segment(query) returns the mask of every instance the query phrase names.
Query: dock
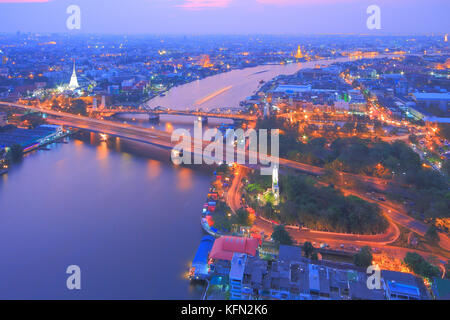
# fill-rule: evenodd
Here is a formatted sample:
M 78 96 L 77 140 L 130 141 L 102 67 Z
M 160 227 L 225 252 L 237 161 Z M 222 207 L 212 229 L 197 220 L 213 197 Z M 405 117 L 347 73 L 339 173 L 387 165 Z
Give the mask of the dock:
M 209 254 L 213 246 L 215 239 L 212 235 L 203 236 L 194 258 L 189 272 L 189 280 L 203 280 L 207 279 L 209 272 L 209 266 L 208 262 Z

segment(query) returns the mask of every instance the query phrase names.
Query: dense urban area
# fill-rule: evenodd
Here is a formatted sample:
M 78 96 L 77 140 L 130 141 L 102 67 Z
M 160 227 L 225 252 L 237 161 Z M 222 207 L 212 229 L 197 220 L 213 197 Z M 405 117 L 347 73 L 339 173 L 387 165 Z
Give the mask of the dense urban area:
M 184 118 L 216 128 L 226 136 L 238 129 L 279 129 L 279 165 L 274 167 L 271 176 L 261 175 L 259 168 L 236 163 L 216 163 L 208 173 L 213 177 L 203 207 L 198 207 L 198 221 L 204 233 L 183 280 L 202 284 L 202 300 L 312 300 L 316 299 L 411 300 L 450 299 L 450 48 L 447 35 L 419 36 L 380 36 L 348 35 L 292 36 L 117 36 L 18 33 L 0 35 L 0 194 L 3 179 L 14 179 L 12 172 L 34 152 L 47 149 L 49 145 L 79 138 L 91 131 L 112 150 L 115 139 L 134 141 L 142 146 L 157 146 L 170 157 L 174 143 L 169 138 L 174 128 L 165 117 Z M 174 91 L 194 83 L 261 66 L 247 77 L 255 80 L 255 89 L 237 103 L 209 105 L 234 88 L 232 83 L 210 91 L 189 105 L 177 106 L 164 104 Z M 270 68 L 283 66 L 296 69 L 264 79 Z

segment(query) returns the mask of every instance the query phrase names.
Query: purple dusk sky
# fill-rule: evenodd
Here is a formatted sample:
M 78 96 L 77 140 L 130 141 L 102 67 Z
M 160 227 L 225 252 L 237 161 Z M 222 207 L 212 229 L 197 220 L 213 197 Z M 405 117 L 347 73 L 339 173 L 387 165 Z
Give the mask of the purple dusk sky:
M 81 31 L 76 32 L 91 33 L 192 33 L 210 34 L 214 33 L 229 34 L 268 33 L 272 34 L 363 33 L 373 34 L 386 33 L 447 33 L 450 29 L 450 0 L 444 0 L 228 0 L 13 0 L 0 0 L 0 32 L 15 32 L 19 30 L 23 32 L 66 32 L 67 6 L 74 4 L 81 8 Z M 381 30 L 368 30 L 366 26 L 367 15 L 366 8 L 374 3 L 381 8 Z

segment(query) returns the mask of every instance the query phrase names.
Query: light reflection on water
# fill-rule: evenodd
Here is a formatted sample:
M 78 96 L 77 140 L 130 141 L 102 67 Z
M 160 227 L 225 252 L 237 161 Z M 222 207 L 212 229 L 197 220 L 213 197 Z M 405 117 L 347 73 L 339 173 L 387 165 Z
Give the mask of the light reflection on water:
M 117 140 L 100 141 L 97 136 L 88 134 L 83 140 L 72 140 L 67 144 L 52 144 L 49 151 L 37 151 L 27 155 L 22 163 L 13 166 L 8 174 L 0 178 L 0 278 L 0 299 L 15 298 L 24 299 L 198 299 L 201 295 L 201 287 L 191 286 L 183 276 L 187 270 L 186 261 L 192 260 L 202 236 L 199 218 L 204 200 L 210 184 L 210 174 L 181 167 L 175 168 L 167 161 L 153 160 L 132 152 L 133 148 L 123 141 L 121 153 L 116 152 Z M 76 292 L 67 290 L 65 286 L 67 265 L 78 264 L 82 271 L 82 291 Z

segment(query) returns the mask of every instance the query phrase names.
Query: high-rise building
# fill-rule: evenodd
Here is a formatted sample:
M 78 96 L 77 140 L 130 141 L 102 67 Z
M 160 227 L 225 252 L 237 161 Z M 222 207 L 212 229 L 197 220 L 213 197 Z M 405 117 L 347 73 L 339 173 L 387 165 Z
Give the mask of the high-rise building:
M 76 69 L 75 62 L 74 60 L 73 71 L 69 85 L 69 87 L 67 87 L 71 90 L 74 90 L 78 88 L 79 86 L 77 77 L 76 73 Z

